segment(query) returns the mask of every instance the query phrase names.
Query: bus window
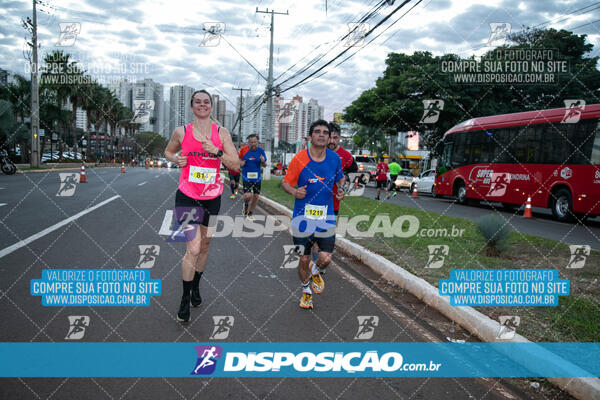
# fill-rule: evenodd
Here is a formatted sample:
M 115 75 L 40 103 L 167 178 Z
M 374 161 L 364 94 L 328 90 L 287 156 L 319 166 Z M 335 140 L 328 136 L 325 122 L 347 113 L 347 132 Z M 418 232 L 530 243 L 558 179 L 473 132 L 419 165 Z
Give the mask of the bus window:
M 600 165 L 600 120 L 595 120 L 595 135 L 592 148 L 591 157 L 591 164 L 596 165 Z
M 598 124 L 598 119 L 588 120 L 581 121 L 575 125 L 573 136 L 569 138 L 571 141 L 572 152 L 568 162 L 570 164 L 580 164 L 582 165 L 591 163 L 591 156 L 596 133 L 596 128 Z
M 472 132 L 471 159 L 471 164 L 483 163 L 487 163 L 490 161 L 489 146 L 489 141 L 488 136 L 484 131 Z
M 518 132 L 519 136 L 515 139 L 514 144 L 515 151 L 514 154 L 519 163 L 536 163 L 539 161 L 540 145 L 542 142 L 542 131 L 539 126 L 533 125 L 521 128 Z
M 508 129 L 505 128 L 492 131 L 490 136 L 491 140 L 490 154 L 491 162 L 494 163 L 509 163 L 514 162 L 514 159 L 510 156 L 509 151 L 509 146 L 513 137 L 512 132 Z
M 465 165 L 469 162 L 470 156 L 470 132 L 462 132 L 460 133 L 454 134 L 454 146 L 451 162 L 452 168 L 460 166 Z
M 447 169 L 451 169 L 451 162 L 450 164 L 452 154 L 453 146 L 454 142 L 445 142 L 441 159 L 441 166 Z

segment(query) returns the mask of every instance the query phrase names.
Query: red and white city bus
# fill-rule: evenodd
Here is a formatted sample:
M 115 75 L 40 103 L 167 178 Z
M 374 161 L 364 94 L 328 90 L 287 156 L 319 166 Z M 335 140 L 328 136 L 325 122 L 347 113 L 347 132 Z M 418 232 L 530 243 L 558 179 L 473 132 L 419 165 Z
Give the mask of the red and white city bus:
M 558 220 L 568 220 L 574 217 L 581 219 L 593 215 L 600 215 L 600 104 L 581 106 L 576 102 L 571 107 L 492 116 L 471 119 L 457 125 L 446 132 L 443 138 L 443 153 L 436 172 L 435 191 L 437 195 L 454 196 L 460 204 L 482 200 L 501 203 L 509 209 L 525 204 L 527 197 L 531 196 L 533 207 L 550 208 Z

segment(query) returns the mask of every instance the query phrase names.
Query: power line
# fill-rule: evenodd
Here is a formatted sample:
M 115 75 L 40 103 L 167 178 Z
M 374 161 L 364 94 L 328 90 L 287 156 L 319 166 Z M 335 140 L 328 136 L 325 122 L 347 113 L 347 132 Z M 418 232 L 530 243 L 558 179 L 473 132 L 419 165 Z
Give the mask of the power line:
M 278 85 L 282 85 L 298 76 L 320 61 L 324 57 L 332 51 L 344 41 L 349 35 L 354 33 L 358 27 L 359 24 L 363 24 L 365 23 L 374 16 L 376 12 L 378 12 L 386 1 L 382 0 L 365 13 L 360 17 L 359 16 L 357 24 L 354 28 L 339 39 L 335 41 L 335 44 L 328 50 L 321 54 L 316 56 L 310 61 L 291 76 L 287 78 L 282 82 Z
M 570 18 L 570 17 L 559 19 L 562 17 L 568 16 L 569 15 L 574 14 L 585 9 L 592 7 L 598 4 L 600 4 L 600 1 L 599 1 L 573 11 L 558 17 L 556 19 L 547 21 L 534 26 L 533 28 L 534 28 L 551 23 L 558 23 Z M 586 13 L 594 10 L 600 7 L 596 7 L 596 8 L 586 11 Z
M 368 43 L 361 47 L 355 52 L 351 54 L 347 57 L 334 66 L 333 69 L 334 69 L 341 65 L 360 51 L 366 47 L 384 33 L 401 19 L 411 11 L 424 0 L 419 0 L 419 1 L 392 23 L 376 36 L 369 41 Z M 321 77 L 330 71 L 324 71 L 320 74 L 305 82 L 304 84 L 308 83 Z M 386 41 L 390 39 L 388 38 Z M 384 41 L 382 44 L 386 42 Z M 391 37 L 394 35 L 390 36 Z
M 282 89 L 282 93 L 300 85 L 308 79 L 315 75 L 350 50 L 350 47 L 348 47 L 325 64 L 316 70 L 300 81 L 293 85 L 283 90 Z M 408 3 L 412 0 L 405 0 L 389 14 L 380 21 L 372 28 L 368 32 L 364 34 L 363 38 L 365 38 L 371 34 L 371 33 L 385 22 Z
M 572 28 L 569 29 L 572 30 L 578 29 L 583 27 L 600 21 L 600 19 L 593 21 L 576 27 Z
M 548 20 L 536 25 L 532 27 L 534 29 L 540 26 L 545 25 L 549 23 L 556 23 L 570 18 L 571 17 L 560 19 L 561 18 L 573 14 L 590 7 L 600 4 L 600 2 L 596 2 L 589 5 L 562 15 L 554 19 Z M 483 44 L 479 45 L 467 50 L 460 51 L 458 54 L 475 51 L 485 47 L 488 47 L 487 42 Z M 587 10 L 586 13 L 594 10 L 600 8 L 600 6 L 595 8 Z M 577 29 L 582 26 L 571 28 L 571 30 Z M 524 30 L 518 31 L 523 32 Z M 584 24 L 584 26 L 588 24 Z

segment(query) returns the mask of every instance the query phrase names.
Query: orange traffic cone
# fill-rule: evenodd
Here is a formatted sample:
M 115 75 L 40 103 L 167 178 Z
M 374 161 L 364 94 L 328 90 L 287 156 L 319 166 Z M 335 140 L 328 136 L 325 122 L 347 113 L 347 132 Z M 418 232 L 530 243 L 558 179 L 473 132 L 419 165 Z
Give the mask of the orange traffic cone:
M 80 173 L 80 178 L 79 182 L 82 183 L 86 183 L 86 178 L 85 165 L 86 164 L 82 163 Z
M 529 195 L 526 202 L 524 213 L 523 216 L 525 218 L 532 218 L 532 214 L 531 207 L 532 209 L 531 202 L 531 198 Z
M 122 162 L 121 169 L 121 173 L 125 173 L 125 167 L 124 162 Z
M 417 198 L 418 196 L 417 185 L 418 185 L 416 181 L 415 180 L 412 194 L 412 198 Z

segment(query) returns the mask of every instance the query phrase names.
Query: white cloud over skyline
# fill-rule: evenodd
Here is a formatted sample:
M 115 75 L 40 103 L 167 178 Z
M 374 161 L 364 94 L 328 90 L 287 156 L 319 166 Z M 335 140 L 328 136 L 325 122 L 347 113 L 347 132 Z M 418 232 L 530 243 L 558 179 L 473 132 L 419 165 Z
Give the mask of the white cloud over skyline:
M 346 48 L 338 41 L 348 30 L 348 23 L 355 22 L 379 1 L 328 1 L 326 15 L 325 0 L 297 2 L 287 0 L 274 2 L 178 1 L 113 2 L 84 0 L 80 1 L 52 1 L 40 6 L 39 18 L 40 61 L 45 54 L 54 50 L 59 36 L 59 23 L 76 22 L 82 25 L 74 46 L 61 48 L 86 64 L 90 72 L 101 70 L 112 76 L 122 74 L 123 64 L 138 64 L 140 69 L 123 75 L 136 79 L 151 78 L 166 86 L 182 84 L 215 92 L 235 103 L 236 92 L 232 91 L 233 87 L 251 88 L 254 95 L 264 92 L 265 82 L 224 39 L 216 47 L 201 47 L 203 22 L 223 22 L 226 27 L 224 38 L 266 77 L 267 73 L 269 44 L 269 15 L 256 13 L 256 7 L 290 14 L 275 16 L 274 77 L 285 72 L 279 83 L 294 74 L 311 59 L 325 53 L 322 59 L 304 73 L 281 85 L 284 90 Z M 597 20 L 598 10 L 591 6 L 588 12 L 568 14 L 590 4 L 573 1 L 525 1 L 513 0 L 475 1 L 424 0 L 365 48 L 353 48 L 325 69 L 326 74 L 303 85 L 285 92 L 283 97 L 290 98 L 298 93 L 306 99 L 315 98 L 324 106 L 328 119 L 335 112 L 340 112 L 364 91 L 374 86 L 376 79 L 384 72 L 386 55 L 390 52 L 412 53 L 425 50 L 437 55 L 451 52 L 464 56 L 485 51 L 484 45 L 490 36 L 489 22 L 509 22 L 514 32 L 525 26 L 533 26 L 550 21 L 545 27 L 570 29 Z M 20 19 L 31 16 L 31 2 L 1 1 L 0 16 L 4 22 L 0 26 L 0 68 L 23 74 L 27 69 L 23 54 L 25 31 L 20 25 Z M 600 45 L 600 23 L 593 23 L 574 31 L 578 34 L 587 34 L 597 56 Z M 394 5 L 384 5 L 368 22 L 371 28 L 403 2 L 395 0 Z M 379 34 L 417 2 L 412 0 L 371 35 Z M 336 64 L 357 50 L 356 54 L 340 66 Z

